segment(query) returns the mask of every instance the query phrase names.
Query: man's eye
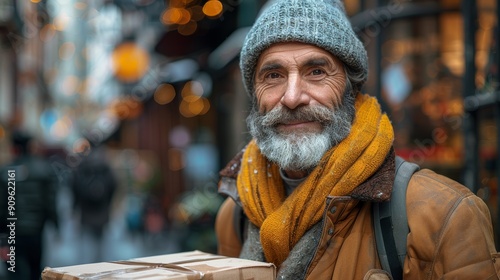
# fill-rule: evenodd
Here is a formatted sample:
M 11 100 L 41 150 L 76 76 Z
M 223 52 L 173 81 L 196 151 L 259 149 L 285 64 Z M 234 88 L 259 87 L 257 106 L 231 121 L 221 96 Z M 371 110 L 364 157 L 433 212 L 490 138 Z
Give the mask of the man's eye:
M 280 74 L 276 73 L 269 73 L 267 76 L 267 78 L 273 79 L 277 79 L 281 77 Z
M 319 69 L 315 69 L 311 71 L 311 75 L 321 75 L 325 73 L 323 70 Z

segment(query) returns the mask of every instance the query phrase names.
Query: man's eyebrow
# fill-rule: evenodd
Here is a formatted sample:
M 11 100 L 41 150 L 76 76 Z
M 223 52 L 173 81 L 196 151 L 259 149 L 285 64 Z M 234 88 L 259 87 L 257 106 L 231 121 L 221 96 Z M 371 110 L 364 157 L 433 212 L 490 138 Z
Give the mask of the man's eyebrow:
M 322 57 L 314 57 L 312 58 L 307 60 L 301 65 L 304 67 L 325 66 L 331 66 L 332 62 L 326 58 Z M 280 62 L 274 61 L 271 61 L 264 63 L 260 68 L 257 73 L 257 75 L 261 75 L 268 71 L 276 70 L 281 69 L 284 67 Z
M 328 59 L 324 58 L 312 58 L 308 60 L 302 65 L 305 66 L 309 67 L 314 66 L 326 66 L 331 65 L 331 63 Z
M 267 71 L 280 69 L 284 67 L 283 66 L 281 63 L 277 62 L 267 62 L 269 63 L 264 63 L 260 68 L 257 74 L 260 75 Z

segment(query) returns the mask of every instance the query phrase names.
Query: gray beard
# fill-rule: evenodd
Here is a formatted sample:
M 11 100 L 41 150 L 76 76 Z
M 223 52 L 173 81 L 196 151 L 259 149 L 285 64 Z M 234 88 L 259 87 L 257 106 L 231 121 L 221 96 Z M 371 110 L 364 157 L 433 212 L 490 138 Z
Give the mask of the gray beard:
M 269 160 L 276 163 L 279 167 L 285 170 L 300 171 L 309 171 L 316 167 L 325 153 L 330 149 L 339 143 L 349 135 L 355 114 L 355 109 L 354 105 L 355 99 L 352 94 L 346 93 L 343 97 L 342 103 L 337 108 L 331 109 L 321 106 L 303 106 L 293 110 L 280 106 L 264 114 L 259 113 L 256 103 L 252 106 L 252 110 L 247 118 L 247 123 L 250 133 L 256 141 L 263 155 Z M 292 134 L 279 133 L 276 128 L 279 123 L 298 120 L 316 121 L 322 124 L 323 130 L 319 132 L 300 131 Z

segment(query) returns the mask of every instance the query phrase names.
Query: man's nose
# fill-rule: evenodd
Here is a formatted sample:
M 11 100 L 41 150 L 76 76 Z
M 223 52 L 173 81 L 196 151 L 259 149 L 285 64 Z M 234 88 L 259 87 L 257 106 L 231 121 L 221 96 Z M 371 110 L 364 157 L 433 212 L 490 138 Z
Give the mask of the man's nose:
M 280 101 L 282 104 L 290 109 L 294 109 L 298 107 L 303 105 L 307 105 L 310 101 L 310 97 L 306 90 L 306 86 L 304 82 L 299 75 L 290 75 L 287 80 L 287 84 L 286 89 Z

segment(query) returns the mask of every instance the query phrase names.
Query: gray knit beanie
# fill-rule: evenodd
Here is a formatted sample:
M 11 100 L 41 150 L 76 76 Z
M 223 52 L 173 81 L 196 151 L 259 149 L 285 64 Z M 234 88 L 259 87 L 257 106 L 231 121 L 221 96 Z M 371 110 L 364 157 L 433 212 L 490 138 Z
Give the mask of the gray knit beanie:
M 261 53 L 273 44 L 281 42 L 299 42 L 312 44 L 328 51 L 339 59 L 359 78 L 359 83 L 352 85 L 359 90 L 368 77 L 368 60 L 365 48 L 354 32 L 345 12 L 343 4 L 338 0 L 271 0 L 270 5 L 264 9 L 245 38 L 240 56 L 240 66 L 246 91 L 252 97 L 254 93 L 254 76 L 256 64 Z

